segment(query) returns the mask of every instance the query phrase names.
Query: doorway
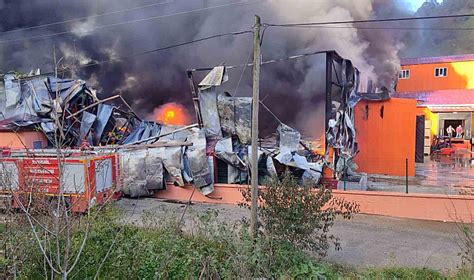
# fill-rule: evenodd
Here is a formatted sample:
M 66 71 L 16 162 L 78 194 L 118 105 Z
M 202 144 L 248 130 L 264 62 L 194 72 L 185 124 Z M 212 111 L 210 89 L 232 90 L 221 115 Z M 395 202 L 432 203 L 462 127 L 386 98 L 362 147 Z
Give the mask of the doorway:
M 455 130 L 460 124 L 464 129 L 464 120 L 444 120 L 444 127 L 445 129 L 451 125 Z
M 460 124 L 462 128 L 465 129 L 465 121 L 463 120 L 455 119 L 453 120 L 444 120 L 444 132 L 447 136 L 447 128 L 451 125 L 454 129 L 455 130 Z M 455 131 L 453 134 L 453 137 L 455 137 L 456 133 Z
M 415 153 L 415 162 L 419 163 L 423 163 L 424 161 L 424 151 L 425 131 L 425 117 L 423 116 L 416 116 L 416 132 Z

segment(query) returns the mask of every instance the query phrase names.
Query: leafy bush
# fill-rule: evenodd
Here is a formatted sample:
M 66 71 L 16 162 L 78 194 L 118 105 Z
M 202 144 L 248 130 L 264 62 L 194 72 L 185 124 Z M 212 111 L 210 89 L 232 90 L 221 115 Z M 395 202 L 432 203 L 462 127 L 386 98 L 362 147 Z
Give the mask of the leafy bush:
M 357 203 L 345 201 L 344 199 L 333 197 L 331 190 L 322 187 L 318 188 L 313 188 L 314 185 L 307 185 L 303 186 L 299 185 L 295 177 L 288 173 L 281 179 L 275 177 L 271 178 L 266 184 L 266 188 L 259 192 L 258 200 L 259 204 L 258 208 L 263 228 L 263 234 L 268 236 L 278 242 L 287 243 L 291 244 L 297 248 L 310 250 L 324 257 L 332 242 L 335 245 L 336 249 L 340 249 L 339 239 L 328 232 L 334 224 L 335 219 L 340 216 L 345 219 L 349 219 L 360 210 Z M 249 190 L 244 191 L 245 204 L 249 206 L 251 199 Z

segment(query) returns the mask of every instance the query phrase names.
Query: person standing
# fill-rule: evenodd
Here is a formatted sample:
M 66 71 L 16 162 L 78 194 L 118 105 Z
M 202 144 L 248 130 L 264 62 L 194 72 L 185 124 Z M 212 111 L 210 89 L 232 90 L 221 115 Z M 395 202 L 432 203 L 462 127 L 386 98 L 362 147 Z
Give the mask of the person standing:
M 462 126 L 461 125 L 457 125 L 459 126 L 456 128 L 456 138 L 462 138 L 463 130 Z
M 454 131 L 454 129 L 450 124 L 446 130 L 449 138 L 452 138 Z

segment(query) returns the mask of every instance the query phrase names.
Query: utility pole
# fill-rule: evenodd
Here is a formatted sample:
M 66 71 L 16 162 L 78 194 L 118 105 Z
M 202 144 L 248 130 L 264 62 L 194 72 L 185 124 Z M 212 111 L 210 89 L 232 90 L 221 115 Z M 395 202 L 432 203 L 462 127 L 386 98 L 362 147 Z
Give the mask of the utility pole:
M 257 236 L 257 224 L 258 180 L 258 120 L 259 98 L 259 87 L 261 59 L 261 43 L 260 32 L 261 22 L 259 16 L 255 15 L 254 37 L 253 46 L 253 89 L 252 112 L 252 140 L 251 147 L 252 145 L 251 164 L 251 220 L 250 229 L 253 237 Z

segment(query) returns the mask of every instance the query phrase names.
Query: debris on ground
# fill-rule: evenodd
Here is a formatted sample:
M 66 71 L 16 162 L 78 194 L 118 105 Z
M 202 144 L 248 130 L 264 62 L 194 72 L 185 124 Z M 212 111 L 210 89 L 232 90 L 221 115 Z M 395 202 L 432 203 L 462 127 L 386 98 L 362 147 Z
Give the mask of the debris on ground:
M 7 131 L 30 130 L 41 131 L 48 138 L 50 148 L 80 148 L 89 147 L 94 153 L 114 152 L 119 154 L 125 194 L 132 197 L 147 196 L 166 187 L 166 181 L 178 186 L 192 184 L 206 196 L 214 191 L 214 183 L 248 184 L 251 135 L 251 121 L 252 97 L 234 97 L 219 88 L 230 79 L 225 66 L 213 67 L 196 87 L 190 75 L 198 124 L 186 126 L 173 126 L 139 118 L 120 95 L 100 99 L 97 92 L 90 87 L 83 80 L 63 79 L 48 75 L 18 76 L 11 74 L 4 75 L 0 90 L 0 130 Z M 352 160 L 358 151 L 354 123 L 354 106 L 363 98 L 374 100 L 388 98 L 388 93 L 382 94 L 369 93 L 362 95 L 358 92 L 360 76 L 359 72 L 350 61 L 341 58 L 336 87 L 332 81 L 331 111 L 325 113 L 327 120 L 324 142 L 303 139 L 298 131 L 282 122 L 261 102 L 262 106 L 274 116 L 279 123 L 274 135 L 262 138 L 258 148 L 259 180 L 260 184 L 269 176 L 290 172 L 303 183 L 320 183 L 325 168 L 331 169 L 336 179 L 363 181 L 364 175 L 356 172 L 357 166 Z M 329 156 L 330 149 L 335 156 Z

